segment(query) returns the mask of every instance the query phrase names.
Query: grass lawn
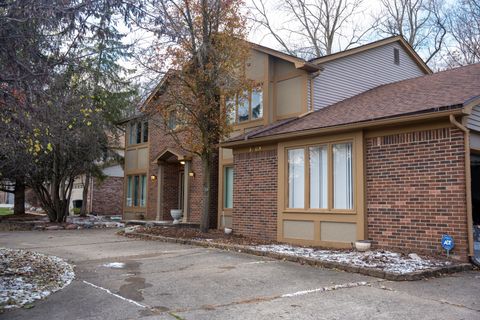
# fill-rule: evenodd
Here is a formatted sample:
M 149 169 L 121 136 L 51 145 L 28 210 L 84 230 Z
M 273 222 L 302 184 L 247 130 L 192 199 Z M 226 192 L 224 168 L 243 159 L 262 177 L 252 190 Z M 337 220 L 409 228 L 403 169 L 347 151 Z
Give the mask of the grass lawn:
M 8 208 L 0 208 L 0 216 L 3 216 L 13 214 L 13 210 L 11 210 Z

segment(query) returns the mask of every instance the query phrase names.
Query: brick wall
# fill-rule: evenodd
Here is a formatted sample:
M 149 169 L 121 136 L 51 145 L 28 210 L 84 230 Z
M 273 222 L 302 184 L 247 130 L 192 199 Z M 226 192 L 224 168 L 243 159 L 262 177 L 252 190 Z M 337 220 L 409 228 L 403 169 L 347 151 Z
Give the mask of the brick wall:
M 123 177 L 108 177 L 102 181 L 94 180 L 92 193 L 93 197 L 91 200 L 92 202 L 92 212 L 97 214 L 104 215 L 122 215 L 123 187 Z
M 401 249 L 408 249 L 435 254 L 444 254 L 439 241 L 444 233 L 452 235 L 457 245 L 453 251 L 459 259 L 466 259 L 467 251 L 467 226 L 465 189 L 464 152 L 464 137 L 462 132 L 455 128 L 446 128 L 366 139 L 366 155 L 368 234 L 370 239 L 374 240 L 378 246 Z
M 159 153 L 168 148 L 180 149 L 178 145 L 161 127 L 161 120 L 157 118 L 159 116 L 154 116 L 150 119 L 149 132 L 149 175 L 158 175 L 158 164 L 153 162 Z M 164 206 L 162 219 L 167 220 L 171 220 L 170 209 L 178 207 L 179 177 L 179 170 L 183 169 L 179 163 L 165 165 L 164 172 L 165 177 L 163 195 Z M 200 223 L 200 218 L 203 198 L 202 193 L 202 170 L 201 159 L 194 155 L 191 165 L 191 170 L 195 173 L 195 177 L 189 177 L 190 184 L 189 188 L 190 212 L 189 222 L 196 223 Z M 211 189 L 212 198 L 210 202 L 211 211 L 210 224 L 212 228 L 216 227 L 217 208 L 218 158 L 216 155 L 212 162 Z M 156 219 L 158 191 L 158 180 L 153 181 L 148 177 L 147 219 L 152 220 Z
M 278 166 L 276 150 L 251 153 L 234 154 L 234 206 L 232 220 L 234 233 L 254 238 L 268 240 L 277 240 L 277 167 Z

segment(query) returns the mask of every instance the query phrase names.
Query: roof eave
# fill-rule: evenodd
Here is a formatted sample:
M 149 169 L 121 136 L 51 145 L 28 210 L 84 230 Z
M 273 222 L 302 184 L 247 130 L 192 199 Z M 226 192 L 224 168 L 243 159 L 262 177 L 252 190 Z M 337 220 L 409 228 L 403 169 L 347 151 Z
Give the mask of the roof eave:
M 229 142 L 228 141 L 221 144 L 222 148 L 242 147 L 251 145 L 266 144 L 277 141 L 303 137 L 319 134 L 327 134 L 336 133 L 340 131 L 349 131 L 357 129 L 361 129 L 378 126 L 399 124 L 410 121 L 419 121 L 445 117 L 451 114 L 456 115 L 466 115 L 465 111 L 462 107 L 464 105 L 455 105 L 453 109 L 442 111 L 436 111 L 423 113 L 418 113 L 401 116 L 396 116 L 373 120 L 369 120 L 341 125 L 321 128 L 317 128 L 304 130 L 261 137 L 256 138 L 252 137 L 246 140 L 241 140 Z

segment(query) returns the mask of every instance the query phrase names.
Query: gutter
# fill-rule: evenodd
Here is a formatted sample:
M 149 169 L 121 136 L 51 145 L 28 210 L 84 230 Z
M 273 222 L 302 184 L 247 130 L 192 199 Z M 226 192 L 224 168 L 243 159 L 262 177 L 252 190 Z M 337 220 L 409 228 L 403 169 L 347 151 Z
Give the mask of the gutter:
M 471 188 L 471 177 L 470 154 L 470 141 L 469 129 L 464 126 L 456 120 L 454 115 L 452 113 L 449 117 L 451 123 L 459 129 L 464 132 L 465 164 L 466 195 L 467 213 L 467 225 L 468 247 L 468 254 L 471 261 L 475 260 L 474 257 L 473 229 L 472 201 Z M 473 262 L 478 266 L 478 261 L 477 263 Z

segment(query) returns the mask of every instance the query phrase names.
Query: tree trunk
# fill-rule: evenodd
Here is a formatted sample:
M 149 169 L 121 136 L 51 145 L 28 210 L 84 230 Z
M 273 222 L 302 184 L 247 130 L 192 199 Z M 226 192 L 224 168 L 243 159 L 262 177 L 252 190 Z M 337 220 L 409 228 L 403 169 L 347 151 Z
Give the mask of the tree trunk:
M 14 200 L 14 215 L 26 214 L 25 213 L 25 183 L 20 179 L 16 179 L 15 183 Z
M 88 195 L 90 183 L 91 175 L 88 171 L 85 176 L 85 181 L 83 190 L 82 201 L 82 206 L 80 212 L 80 216 L 85 217 L 87 214 L 87 209 Z
M 210 195 L 211 191 L 210 189 L 211 179 L 210 175 L 211 171 L 211 166 L 210 155 L 203 155 L 202 158 L 202 176 L 203 198 L 203 205 L 201 218 L 200 225 L 200 231 L 205 233 L 209 231 L 210 209 Z

